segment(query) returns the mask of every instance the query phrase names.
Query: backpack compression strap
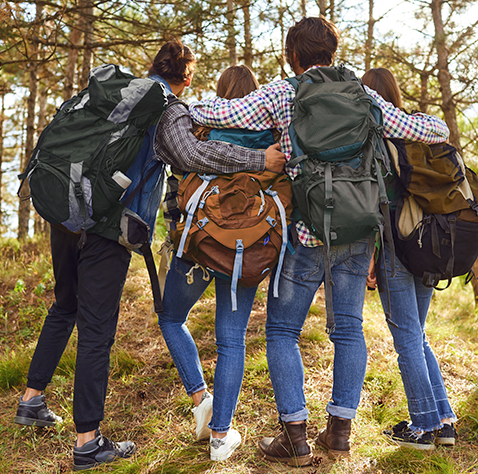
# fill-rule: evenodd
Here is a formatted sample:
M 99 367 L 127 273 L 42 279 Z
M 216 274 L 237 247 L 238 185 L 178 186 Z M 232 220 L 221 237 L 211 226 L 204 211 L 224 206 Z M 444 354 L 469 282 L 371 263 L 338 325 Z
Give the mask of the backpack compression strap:
M 279 297 L 278 287 L 279 279 L 288 242 L 287 221 L 284 207 L 279 197 L 277 192 L 272 190 L 270 188 L 266 190 L 265 189 L 265 193 L 271 196 L 276 204 L 279 210 L 281 220 L 282 230 L 282 240 L 281 249 L 277 266 L 276 275 L 274 280 L 273 295 L 275 298 Z
M 191 225 L 202 194 L 209 184 L 209 182 L 218 177 L 215 175 L 207 175 L 203 174 L 198 176 L 204 181 L 202 183 L 194 193 L 189 200 L 186 206 L 187 218 L 185 225 L 178 248 L 177 253 L 177 257 L 181 258 L 184 252 L 184 248 Z

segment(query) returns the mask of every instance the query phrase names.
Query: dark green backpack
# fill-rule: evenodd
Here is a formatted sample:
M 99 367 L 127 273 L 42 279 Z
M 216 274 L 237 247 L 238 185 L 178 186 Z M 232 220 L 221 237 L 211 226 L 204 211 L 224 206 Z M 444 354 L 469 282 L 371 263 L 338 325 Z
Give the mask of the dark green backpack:
M 95 68 L 91 71 L 88 86 L 76 96 L 64 103 L 51 122 L 41 134 L 25 172 L 18 177 L 23 181 L 28 177 L 33 205 L 39 214 L 51 224 L 60 224 L 72 232 L 93 232 L 118 241 L 121 234 L 120 221 L 124 208 L 120 201 L 126 187 L 118 183 L 115 174 L 125 174 L 135 159 L 142 146 L 146 130 L 159 122 L 167 103 L 162 85 L 150 79 L 142 79 L 121 71 L 118 66 L 110 64 Z
M 366 93 L 360 81 L 352 72 L 343 66 L 314 68 L 295 78 L 287 79 L 296 89 L 293 117 L 289 130 L 293 149 L 293 157 L 287 165 L 292 168 L 300 164 L 301 172 L 292 182 L 294 204 L 297 210 L 295 214 L 324 245 L 325 284 L 327 316 L 327 330 L 332 331 L 334 326 L 331 288 L 333 284 L 330 266 L 330 246 L 348 244 L 371 235 L 377 231 L 385 231 L 392 242 L 388 200 L 382 175 L 381 164 L 390 171 L 390 164 L 383 142 L 381 110 L 373 98 Z
M 82 233 L 79 243 L 80 248 L 86 241 L 87 233 L 95 233 L 119 242 L 129 248 L 142 248 L 151 276 L 154 263 L 148 241 L 149 227 L 138 215 L 126 207 L 120 200 L 130 181 L 125 175 L 140 151 L 148 128 L 157 125 L 167 105 L 166 95 L 162 85 L 148 78 L 139 78 L 121 71 L 117 65 L 107 64 L 93 69 L 90 73 L 88 87 L 62 105 L 50 123 L 41 134 L 26 169 L 19 177 L 22 182 L 18 192 L 19 196 L 24 181 L 28 178 L 31 195 L 20 197 L 27 200 L 30 196 L 37 212 L 52 225 L 62 226 L 72 233 Z

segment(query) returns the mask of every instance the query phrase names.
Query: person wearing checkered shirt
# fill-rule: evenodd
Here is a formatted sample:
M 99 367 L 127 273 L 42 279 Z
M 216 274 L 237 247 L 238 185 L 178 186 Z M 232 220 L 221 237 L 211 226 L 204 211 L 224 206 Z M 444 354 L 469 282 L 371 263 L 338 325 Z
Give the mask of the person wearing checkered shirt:
M 308 416 L 304 391 L 304 372 L 298 341 L 314 295 L 324 280 L 323 245 L 308 230 L 304 223 L 300 221 L 296 223 L 299 244 L 293 254 L 287 253 L 280 276 L 279 298 L 274 298 L 270 290 L 268 297 L 266 332 L 268 365 L 283 433 L 274 438 L 264 438 L 258 446 L 267 459 L 294 465 L 306 465 L 312 463 L 312 455 L 306 440 L 306 423 Z M 327 405 L 328 418 L 327 427 L 319 433 L 315 443 L 326 449 L 330 458 L 349 454 L 351 423 L 358 407 L 366 369 L 367 353 L 362 326 L 362 312 L 370 255 L 368 238 L 350 244 L 331 247 L 332 274 L 334 285 L 332 289 L 336 328 L 328 335 L 334 346 L 333 388 L 330 401 Z M 190 113 L 193 120 L 202 125 L 218 128 L 246 128 L 256 130 L 275 128 L 282 132 L 281 147 L 289 160 L 292 150 L 288 129 L 292 118 L 295 92 L 293 86 L 284 79 L 269 84 L 241 99 L 226 100 L 218 98 L 190 104 Z M 296 75 L 302 74 L 311 68 L 331 65 L 338 45 L 339 33 L 334 24 L 322 18 L 304 18 L 289 30 L 286 41 L 287 60 Z M 372 89 L 366 87 L 366 92 L 376 99 L 383 113 L 384 136 L 388 138 L 400 138 L 427 143 L 444 142 L 450 134 L 446 124 L 438 118 L 424 114 L 408 115 L 386 101 Z M 299 167 L 287 171 L 294 178 L 300 171 Z

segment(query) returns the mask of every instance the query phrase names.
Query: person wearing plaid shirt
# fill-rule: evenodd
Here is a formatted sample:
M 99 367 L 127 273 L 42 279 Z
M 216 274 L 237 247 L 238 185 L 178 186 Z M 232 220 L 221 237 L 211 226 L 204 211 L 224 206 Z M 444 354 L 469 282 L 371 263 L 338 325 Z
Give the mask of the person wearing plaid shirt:
M 270 290 L 268 297 L 266 332 L 268 365 L 283 433 L 274 438 L 264 438 L 258 445 L 267 459 L 292 465 L 306 465 L 312 463 L 312 454 L 307 443 L 306 422 L 308 415 L 304 392 L 304 372 L 298 341 L 302 328 L 316 292 L 324 280 L 323 246 L 308 230 L 302 221 L 296 223 L 299 241 L 294 254 L 287 253 L 281 272 L 279 298 L 274 298 Z M 327 450 L 330 458 L 349 454 L 351 423 L 356 414 L 366 369 L 367 353 L 362 327 L 362 312 L 370 253 L 369 238 L 349 244 L 331 247 L 332 274 L 334 285 L 332 289 L 336 328 L 328 335 L 334 346 L 333 386 L 331 400 L 325 408 L 329 415 L 327 425 L 319 434 L 316 443 Z M 217 98 L 209 101 L 198 102 L 190 104 L 190 114 L 194 121 L 202 125 L 218 128 L 228 127 L 260 130 L 275 128 L 281 132 L 281 147 L 289 160 L 292 150 L 288 128 L 292 118 L 295 90 L 285 79 L 269 84 L 241 99 L 226 100 Z M 312 67 L 331 66 L 338 45 L 339 33 L 334 24 L 322 18 L 304 18 L 289 30 L 286 42 L 287 59 L 295 74 L 302 74 Z M 369 87 L 366 92 L 376 99 L 383 113 L 385 137 L 401 138 L 427 143 L 445 142 L 449 134 L 446 124 L 438 118 L 424 114 L 408 115 L 385 100 Z M 300 172 L 300 168 L 287 170 L 292 178 Z

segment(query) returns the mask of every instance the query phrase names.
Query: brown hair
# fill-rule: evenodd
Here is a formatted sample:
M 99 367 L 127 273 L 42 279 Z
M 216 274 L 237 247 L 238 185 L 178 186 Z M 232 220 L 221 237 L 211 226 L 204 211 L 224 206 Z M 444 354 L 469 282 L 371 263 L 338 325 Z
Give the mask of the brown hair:
M 367 71 L 362 78 L 363 83 L 378 93 L 387 101 L 392 103 L 396 107 L 401 108 L 403 107 L 400 89 L 394 76 L 387 68 L 374 68 Z
M 235 66 L 231 66 L 224 70 L 217 83 L 216 92 L 217 96 L 227 99 L 241 98 L 247 95 L 251 92 L 259 88 L 259 84 L 253 72 L 246 65 L 237 65 Z
M 338 45 L 340 34 L 336 26 L 321 16 L 317 17 L 303 18 L 289 29 L 286 40 L 286 55 L 288 63 L 292 65 L 292 53 L 295 53 L 301 67 L 306 70 L 315 65 L 328 66 L 332 64 Z
M 216 88 L 216 93 L 218 97 L 230 100 L 236 98 L 241 98 L 247 95 L 251 92 L 259 88 L 259 84 L 254 74 L 249 67 L 242 65 L 235 65 L 225 69 L 218 80 Z M 196 125 L 193 132 L 198 139 L 206 141 L 212 128 L 203 126 Z
M 180 85 L 194 73 L 196 62 L 194 55 L 191 49 L 183 44 L 179 39 L 175 39 L 164 44 L 157 54 L 149 71 L 149 75 L 157 74 L 173 85 Z

